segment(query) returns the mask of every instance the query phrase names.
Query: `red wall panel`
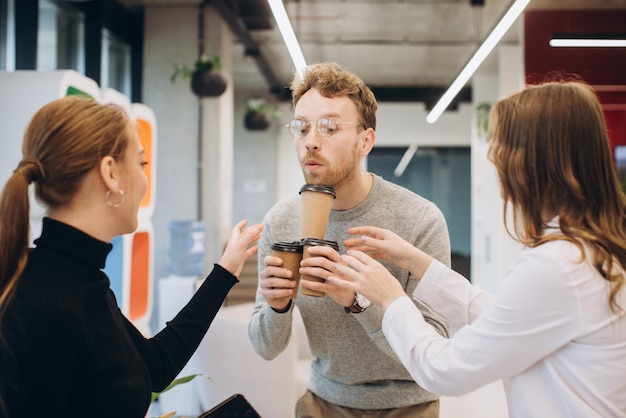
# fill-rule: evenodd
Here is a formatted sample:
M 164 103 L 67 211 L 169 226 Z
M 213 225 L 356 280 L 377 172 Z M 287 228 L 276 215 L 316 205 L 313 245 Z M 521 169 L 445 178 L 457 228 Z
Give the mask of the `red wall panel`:
M 626 11 L 592 10 L 565 11 L 555 10 L 530 10 L 524 14 L 524 46 L 526 74 L 531 77 L 540 77 L 548 72 L 563 70 L 581 75 L 589 84 L 610 85 L 626 85 L 626 50 L 622 48 L 553 48 L 549 46 L 549 41 L 554 33 L 566 33 L 570 34 L 583 33 L 618 33 L 622 34 L 626 33 Z
M 626 34 L 626 10 L 575 10 L 571 11 L 555 10 L 528 10 L 524 16 L 524 49 L 526 78 L 528 83 L 536 83 L 550 78 L 553 73 L 573 73 L 579 75 L 588 83 L 594 86 L 603 105 L 611 139 L 614 144 L 626 144 L 626 48 L 553 48 L 548 44 L 553 34 Z

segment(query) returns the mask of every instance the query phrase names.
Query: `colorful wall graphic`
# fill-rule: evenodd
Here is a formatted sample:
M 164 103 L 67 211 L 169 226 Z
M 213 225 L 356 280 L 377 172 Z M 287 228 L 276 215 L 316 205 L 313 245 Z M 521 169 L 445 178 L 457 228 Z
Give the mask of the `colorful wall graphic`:
M 111 281 L 111 287 L 116 296 L 118 304 L 123 313 L 146 335 L 152 335 L 149 326 L 153 303 L 153 266 L 154 242 L 152 220 L 155 197 L 156 143 L 156 119 L 152 110 L 143 104 L 133 103 L 124 94 L 112 89 L 101 89 L 95 81 L 71 70 L 44 72 L 30 71 L 0 72 L 0 124 L 4 134 L 0 142 L 0 184 L 5 183 L 21 159 L 21 146 L 23 134 L 30 119 L 38 109 L 50 101 L 69 95 L 81 95 L 95 99 L 103 103 L 113 103 L 124 109 L 135 122 L 138 135 L 150 164 L 145 168 L 149 184 L 147 193 L 141 203 L 138 218 L 138 228 L 134 233 L 116 237 L 112 241 L 113 249 L 108 258 L 105 270 Z M 31 197 L 31 242 L 41 233 L 41 221 L 46 211 Z

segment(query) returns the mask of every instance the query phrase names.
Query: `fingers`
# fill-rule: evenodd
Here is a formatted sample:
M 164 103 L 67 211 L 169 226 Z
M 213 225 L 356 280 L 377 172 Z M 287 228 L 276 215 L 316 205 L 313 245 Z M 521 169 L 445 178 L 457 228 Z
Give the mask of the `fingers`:
M 347 253 L 341 256 L 341 260 L 348 265 L 357 271 L 361 271 L 365 265 L 375 263 L 377 262 L 367 254 L 361 251 L 352 250 L 348 250 Z
M 356 244 L 348 243 L 348 239 L 344 244 L 347 250 L 354 250 L 362 252 L 367 254 L 371 257 L 375 259 L 382 258 L 383 254 L 383 251 L 369 245 L 362 245 L 359 237 L 358 239 L 359 240 Z
M 333 270 L 326 279 L 326 281 L 329 285 L 337 288 L 344 292 L 347 292 L 352 298 L 354 293 L 360 291 L 361 286 L 359 282 L 359 272 L 348 265 L 343 261 L 340 265 L 340 263 L 335 264 Z M 359 261 L 348 256 L 342 257 L 342 259 L 346 258 L 348 262 L 357 263 Z
M 347 306 L 351 305 L 354 299 L 354 290 L 347 289 L 345 286 L 337 286 L 327 280 L 320 282 L 309 280 L 301 280 L 300 285 L 303 289 L 307 289 L 324 293 L 328 297 L 341 306 Z
M 265 256 L 263 260 L 265 268 L 261 271 L 261 278 L 265 279 L 273 277 L 288 278 L 292 278 L 292 274 L 291 270 L 282 267 L 283 265 L 283 261 L 281 258 L 269 255 Z
M 251 226 L 246 229 L 242 230 L 242 235 L 247 237 L 246 238 L 251 242 L 253 242 L 259 239 L 262 231 L 263 229 L 263 225 L 261 224 L 257 224 Z M 238 225 L 242 225 L 242 229 L 247 223 L 246 219 L 245 221 L 241 221 Z
M 382 228 L 371 226 L 360 226 L 356 227 L 348 228 L 348 233 L 352 235 L 365 235 L 378 238 L 382 238 L 384 235 L 386 230 Z
M 294 296 L 296 289 L 296 281 L 291 279 L 287 279 L 279 277 L 262 277 L 260 284 L 261 290 L 261 294 L 266 301 L 274 308 L 281 308 L 287 304 L 289 299 Z M 286 270 L 285 268 L 280 270 Z
M 243 219 L 234 226 L 231 231 L 231 238 L 244 235 L 248 237 L 253 241 L 260 238 L 260 234 L 263 229 L 263 224 L 258 224 L 252 225 L 247 228 L 245 227 L 249 224 L 247 219 Z
M 243 219 L 233 227 L 233 231 L 242 231 L 248 223 L 248 221 L 247 219 Z
M 381 250 L 384 250 L 387 245 L 386 241 L 383 239 L 374 238 L 370 236 L 366 235 L 361 235 L 357 237 L 350 238 L 344 241 L 344 245 L 347 249 L 356 250 L 367 253 L 380 253 Z
M 336 262 L 340 261 L 340 257 L 339 253 L 332 248 L 327 246 L 311 246 L 308 250 L 309 256 L 318 256 L 323 257 Z
M 367 255 L 359 251 L 351 251 L 346 254 L 341 256 L 342 262 L 334 265 L 332 272 L 329 276 L 332 277 L 331 283 L 340 286 L 345 286 L 342 281 L 355 284 L 348 287 L 358 291 L 363 287 L 363 283 L 366 277 L 380 267 L 384 269 L 382 265 Z
M 348 290 L 352 290 L 350 291 L 356 292 L 358 291 L 357 286 L 357 284 L 348 280 L 340 278 L 336 276 L 331 275 L 327 278 L 327 282 L 341 289 Z
M 341 258 L 337 256 L 336 260 L 332 260 L 328 258 L 321 256 L 312 256 L 301 260 L 300 265 L 301 269 L 306 268 L 312 268 L 317 267 L 328 270 L 332 270 L 333 266 L 337 263 L 341 263 Z
M 320 267 L 301 267 L 299 271 L 302 276 L 310 276 L 319 278 L 324 280 L 331 274 L 331 270 L 334 263 L 330 263 L 328 268 Z
M 292 292 L 296 285 L 296 281 L 295 280 L 276 277 L 272 277 L 262 280 L 260 284 L 262 291 L 271 293 L 272 298 L 283 297 L 287 295 L 291 296 Z M 274 293 L 275 290 L 283 290 L 286 289 L 290 291 L 286 294 L 283 292 Z
M 254 246 L 249 248 L 246 250 L 245 259 L 249 258 L 252 255 L 256 253 L 258 249 L 258 245 L 254 245 Z
M 337 263 L 341 263 L 341 256 L 333 248 L 320 246 L 318 247 L 313 247 L 309 248 L 309 256 L 301 261 L 299 271 L 301 275 L 306 275 L 326 279 Z
M 261 271 L 260 276 L 261 281 L 260 285 L 262 289 L 283 288 L 293 288 L 293 283 L 296 283 L 293 279 L 293 274 L 290 269 L 282 267 L 283 261 L 281 258 L 272 256 L 266 256 L 264 259 L 265 268 Z M 277 298 L 281 296 L 273 296 Z
M 279 257 L 274 256 L 270 255 L 268 255 L 264 257 L 263 261 L 266 268 L 272 266 L 274 266 L 279 267 L 283 265 L 283 260 Z

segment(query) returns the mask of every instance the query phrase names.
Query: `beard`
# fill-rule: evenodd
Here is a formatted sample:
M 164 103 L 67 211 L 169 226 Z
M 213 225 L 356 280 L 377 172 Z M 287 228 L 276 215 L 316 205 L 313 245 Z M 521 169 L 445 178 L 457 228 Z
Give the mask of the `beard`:
M 358 142 L 355 142 L 350 153 L 342 156 L 339 160 L 331 164 L 324 158 L 317 156 L 309 151 L 300 159 L 300 163 L 305 180 L 307 184 L 316 184 L 331 187 L 336 190 L 355 176 L 360 164 L 359 158 L 357 152 Z M 309 159 L 316 159 L 324 168 L 318 172 L 311 172 L 305 168 L 305 162 Z

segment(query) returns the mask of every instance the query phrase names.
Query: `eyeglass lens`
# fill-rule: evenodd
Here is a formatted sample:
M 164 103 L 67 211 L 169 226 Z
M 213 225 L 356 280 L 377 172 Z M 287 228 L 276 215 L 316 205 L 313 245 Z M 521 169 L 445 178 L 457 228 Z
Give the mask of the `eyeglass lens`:
M 339 122 L 333 119 L 327 118 L 320 118 L 316 123 L 316 129 L 319 134 L 326 137 L 329 137 L 336 133 Z M 293 137 L 298 139 L 302 138 L 307 135 L 309 131 L 311 126 L 311 122 L 307 122 L 301 119 L 295 119 L 290 122 L 288 126 L 290 132 Z

